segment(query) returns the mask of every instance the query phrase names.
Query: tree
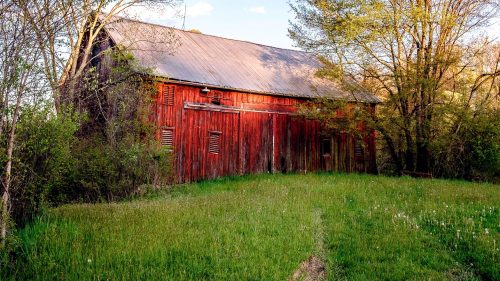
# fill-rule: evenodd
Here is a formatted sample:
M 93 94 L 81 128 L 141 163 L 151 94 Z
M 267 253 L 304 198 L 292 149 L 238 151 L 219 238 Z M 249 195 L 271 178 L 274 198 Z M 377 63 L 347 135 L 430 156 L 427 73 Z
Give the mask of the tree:
M 487 74 L 497 72 L 500 67 L 500 43 L 489 44 L 481 41 L 476 43 L 481 50 L 474 59 L 474 66 L 468 70 L 456 75 L 450 86 L 456 90 L 446 92 L 447 100 L 446 107 L 441 107 L 436 122 L 438 124 L 432 144 L 434 168 L 436 174 L 448 177 L 496 181 L 500 180 L 500 105 L 499 98 L 500 80 L 498 76 Z
M 2 16 L 0 23 L 0 97 L 1 101 L 0 106 L 0 139 L 2 146 L 7 148 L 2 153 L 2 158 L 0 162 L 4 168 L 2 175 L 2 206 L 0 222 L 0 232 L 2 243 L 4 243 L 8 232 L 10 221 L 12 177 L 13 152 L 16 146 L 16 128 L 22 105 L 29 96 L 32 97 L 36 96 L 40 89 L 44 88 L 39 81 L 40 74 L 36 63 L 39 58 L 40 52 L 32 46 L 34 35 L 31 31 L 28 24 L 24 18 L 18 16 L 20 12 L 14 4 L 10 1 L 2 1 L 0 4 L 0 9 Z
M 108 51 L 96 52 L 103 37 L 103 26 L 117 19 L 116 15 L 138 5 L 174 5 L 177 0 L 120 0 L 116 1 L 100 0 L 8 0 L 0 2 L 0 155 L 2 193 L 0 228 L 0 238 L 4 245 L 11 226 L 29 221 L 45 207 L 78 200 L 101 200 L 101 195 L 109 199 L 131 195 L 139 185 L 152 182 L 157 185 L 165 183 L 170 175 L 169 159 L 170 155 L 167 150 L 159 147 L 149 131 L 146 137 L 142 137 L 151 126 L 141 119 L 145 116 L 145 108 L 149 109 L 148 94 L 154 85 L 136 73 L 141 71 L 125 46 L 118 46 Z M 95 64 L 104 57 L 113 63 L 105 80 L 100 77 Z M 85 112 L 90 108 L 74 108 L 82 103 L 83 99 L 99 108 L 99 112 Z M 92 123 L 84 116 L 106 120 L 89 131 L 82 131 Z M 103 168 L 106 172 L 97 171 L 93 169 L 100 160 Z M 95 193 L 96 179 L 103 179 L 102 184 Z M 94 134 L 86 139 L 82 137 L 86 133 Z M 100 144 L 100 150 L 95 150 L 94 144 Z M 93 199 L 84 196 L 97 194 Z
M 74 105 L 79 87 L 78 82 L 85 76 L 85 72 L 92 60 L 96 59 L 92 53 L 93 47 L 99 42 L 102 29 L 106 24 L 116 19 L 117 15 L 125 13 L 132 7 L 154 7 L 158 9 L 175 6 L 180 0 L 120 0 L 116 1 L 102 0 L 15 0 L 16 5 L 21 9 L 22 15 L 28 22 L 35 35 L 34 41 L 41 52 L 43 63 L 43 68 L 46 78 L 50 85 L 56 110 L 60 113 L 62 105 L 67 104 Z
M 446 109 L 451 103 L 450 96 L 472 97 L 477 94 L 478 86 L 484 91 L 486 84 L 494 85 L 500 73 L 497 68 L 479 68 L 477 57 L 493 43 L 481 37 L 478 32 L 494 17 L 498 15 L 499 2 L 494 0 L 298 0 L 291 7 L 296 15 L 296 22 L 291 23 L 290 34 L 299 46 L 316 53 L 325 61 L 329 73 L 333 73 L 336 79 L 353 79 L 382 98 L 384 102 L 379 108 L 378 117 L 371 120 L 380 133 L 399 174 L 406 170 L 424 173 L 430 172 L 433 155 L 431 145 L 441 129 L 439 121 L 445 119 Z M 498 94 L 498 83 L 482 95 L 489 100 Z M 466 81 L 462 78 L 466 73 L 476 80 Z M 470 107 L 471 103 L 464 103 L 464 107 Z

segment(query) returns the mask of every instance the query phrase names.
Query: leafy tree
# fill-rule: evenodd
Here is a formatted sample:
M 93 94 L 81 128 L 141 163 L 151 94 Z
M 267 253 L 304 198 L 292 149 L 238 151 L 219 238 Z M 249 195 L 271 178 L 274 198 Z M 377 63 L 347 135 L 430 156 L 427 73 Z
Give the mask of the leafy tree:
M 123 45 L 98 55 L 107 58 L 112 62 L 109 75 L 104 78 L 95 66 L 95 60 L 99 58 L 90 53 L 99 41 L 103 25 L 113 19 L 115 15 L 135 5 L 160 3 L 168 4 L 176 1 L 74 1 L 70 0 L 38 1 L 9 0 L 0 2 L 0 155 L 2 194 L 0 225 L 1 243 L 5 243 L 14 226 L 21 225 L 40 213 L 44 208 L 75 201 L 93 202 L 101 200 L 113 200 L 133 195 L 145 184 L 152 184 L 156 187 L 169 183 L 171 178 L 171 154 L 167 148 L 160 147 L 154 136 L 154 128 L 148 121 L 154 85 L 138 73 L 145 74 L 148 70 L 140 69 Z M 61 92 L 67 93 L 70 99 L 62 103 Z M 111 8 L 111 13 L 98 16 L 105 8 Z M 68 64 L 62 63 L 69 58 Z
M 382 98 L 384 102 L 378 108 L 377 117 L 365 116 L 380 133 L 397 172 L 401 174 L 404 170 L 428 173 L 435 170 L 433 164 L 439 165 L 433 141 L 461 130 L 463 114 L 476 118 L 487 108 L 498 104 L 500 53 L 498 49 L 492 49 L 492 42 L 481 36 L 479 32 L 494 17 L 498 15 L 499 2 L 494 0 L 296 0 L 292 7 L 297 19 L 291 23 L 290 34 L 299 46 L 319 55 L 326 66 L 320 74 L 346 83 L 353 80 Z M 488 66 L 483 62 L 486 50 L 493 50 Z M 455 111 L 458 103 L 461 111 Z M 477 104 L 474 100 L 484 100 Z
M 14 153 L 19 143 L 17 139 L 17 126 L 23 105 L 29 102 L 36 102 L 44 83 L 39 83 L 40 72 L 37 64 L 40 54 L 37 49 L 32 46 L 33 34 L 24 18 L 18 16 L 19 10 L 11 1 L 1 1 L 0 6 L 0 93 L 0 148 L 0 163 L 2 167 L 1 177 L 2 191 L 0 226 L 0 238 L 3 245 L 9 231 L 11 223 L 11 211 L 13 207 L 11 197 L 13 190 L 13 164 L 16 160 Z
M 156 127 L 149 119 L 153 105 L 154 97 L 157 91 L 156 85 L 149 78 L 152 71 L 140 66 L 132 55 L 122 45 L 117 48 L 104 51 L 112 63 L 110 69 L 104 73 L 98 71 L 97 67 L 89 68 L 82 82 L 81 95 L 85 97 L 85 103 L 81 103 L 81 111 L 86 114 L 86 119 L 81 121 L 82 127 L 78 133 L 79 140 L 74 148 L 75 157 L 79 159 L 76 171 L 79 181 L 74 183 L 83 192 L 76 192 L 68 196 L 74 201 L 86 198 L 91 201 L 97 201 L 102 200 L 111 201 L 133 195 L 145 184 L 150 184 L 156 187 L 165 186 L 172 181 L 172 156 L 168 147 L 161 147 L 155 137 Z

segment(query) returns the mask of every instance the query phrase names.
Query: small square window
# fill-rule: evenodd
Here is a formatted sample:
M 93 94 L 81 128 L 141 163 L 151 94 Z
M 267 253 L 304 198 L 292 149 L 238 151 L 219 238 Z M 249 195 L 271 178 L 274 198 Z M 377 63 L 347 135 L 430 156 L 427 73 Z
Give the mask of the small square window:
M 221 141 L 221 137 L 222 133 L 217 131 L 209 131 L 209 144 L 208 149 L 209 153 L 215 154 L 219 154 L 220 152 Z

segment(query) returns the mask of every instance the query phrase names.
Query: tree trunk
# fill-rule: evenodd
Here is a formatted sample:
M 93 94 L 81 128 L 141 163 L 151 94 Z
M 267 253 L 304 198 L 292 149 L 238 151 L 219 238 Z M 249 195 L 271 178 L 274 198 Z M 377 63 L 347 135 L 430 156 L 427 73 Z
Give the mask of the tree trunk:
M 381 132 L 382 136 L 383 136 L 388 148 L 392 159 L 394 164 L 396 165 L 396 171 L 399 176 L 403 176 L 403 169 L 404 169 L 401 157 L 399 155 L 396 150 L 396 145 L 395 145 L 393 140 L 388 133 L 382 126 L 377 126 L 379 127 L 377 129 Z
M 428 120 L 432 117 L 427 113 L 428 109 L 425 109 L 421 115 L 421 121 L 419 125 L 420 126 L 419 131 L 420 132 L 419 137 L 417 140 L 417 160 L 416 171 L 422 173 L 430 173 L 430 151 L 429 147 L 430 139 L 430 124 L 431 120 Z
M 2 244 L 4 244 L 7 236 L 9 226 L 10 216 L 10 196 L 11 180 L 12 164 L 16 130 L 17 120 L 19 113 L 22 95 L 21 93 L 18 93 L 16 104 L 13 116 L 11 129 L 7 146 L 7 162 L 5 168 L 5 175 L 3 181 L 4 191 L 2 197 L 2 210 L 0 226 L 1 230 L 0 229 L 1 234 Z
M 405 130 L 406 145 L 405 158 L 405 166 L 406 170 L 413 171 L 414 171 L 415 167 L 414 161 L 415 163 L 414 148 L 414 142 L 410 132 L 407 130 Z M 410 128 L 409 122 L 406 126 L 406 128 Z
M 3 181 L 4 191 L 2 197 L 2 207 L 1 233 L 2 243 L 5 243 L 6 236 L 7 236 L 9 220 L 10 220 L 9 204 L 10 198 L 11 175 L 12 165 L 12 157 L 15 139 L 15 129 L 16 123 L 14 120 L 12 127 L 8 143 L 7 154 L 7 161 L 5 169 L 5 175 Z
M 419 145 L 417 145 L 417 162 L 416 171 L 422 173 L 428 173 L 429 171 L 429 157 L 430 155 L 428 145 L 425 143 L 419 143 Z

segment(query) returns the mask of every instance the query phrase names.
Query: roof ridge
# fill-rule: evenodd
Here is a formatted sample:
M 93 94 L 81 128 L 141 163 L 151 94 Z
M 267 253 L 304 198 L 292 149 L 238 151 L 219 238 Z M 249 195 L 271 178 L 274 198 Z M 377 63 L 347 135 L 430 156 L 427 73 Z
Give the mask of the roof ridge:
M 368 92 L 363 91 L 357 92 L 352 96 L 334 81 L 318 77 L 314 74 L 322 64 L 312 53 L 275 47 L 245 41 L 198 33 L 124 17 L 108 15 L 109 23 L 104 30 L 115 44 L 122 42 L 133 44 L 137 48 L 131 50 L 134 56 L 143 66 L 152 68 L 156 76 L 172 81 L 190 82 L 194 85 L 232 90 L 242 92 L 263 93 L 280 96 L 302 98 L 316 98 L 320 96 L 336 99 L 374 103 L 380 102 L 375 96 Z M 177 34 L 181 44 L 175 53 L 164 52 L 163 47 L 151 41 L 151 37 L 161 36 L 165 32 Z M 136 43 L 126 41 L 128 37 L 137 39 Z M 142 30 L 153 30 L 153 35 Z M 105 13 L 98 16 L 105 17 Z
M 227 40 L 245 43 L 259 46 L 288 51 L 297 52 L 299 53 L 313 55 L 313 53 L 302 50 L 298 50 L 292 49 L 273 46 L 259 43 L 253 42 L 246 40 L 237 39 L 224 37 L 218 35 L 214 35 L 210 34 L 200 33 L 188 30 L 184 30 L 179 28 L 163 25 L 156 23 L 147 22 L 143 20 L 140 20 L 122 16 L 114 15 L 112 16 L 120 19 L 138 23 L 155 26 L 175 30 L 186 33 L 192 34 L 196 36 L 205 36 L 217 38 Z M 113 22 L 112 21 L 107 23 L 109 24 Z M 104 14 L 106 13 L 101 13 Z

